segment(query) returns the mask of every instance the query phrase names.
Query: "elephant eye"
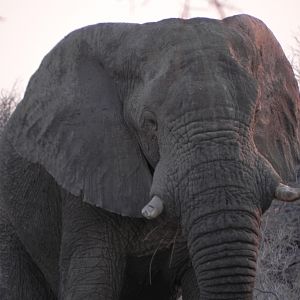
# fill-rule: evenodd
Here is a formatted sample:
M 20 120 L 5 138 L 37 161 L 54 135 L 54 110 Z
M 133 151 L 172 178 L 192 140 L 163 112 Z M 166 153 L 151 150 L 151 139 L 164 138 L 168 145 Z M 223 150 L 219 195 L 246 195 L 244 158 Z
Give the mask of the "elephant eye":
M 157 123 L 156 118 L 154 113 L 149 111 L 145 111 L 143 114 L 142 128 L 143 130 L 152 131 L 157 131 Z

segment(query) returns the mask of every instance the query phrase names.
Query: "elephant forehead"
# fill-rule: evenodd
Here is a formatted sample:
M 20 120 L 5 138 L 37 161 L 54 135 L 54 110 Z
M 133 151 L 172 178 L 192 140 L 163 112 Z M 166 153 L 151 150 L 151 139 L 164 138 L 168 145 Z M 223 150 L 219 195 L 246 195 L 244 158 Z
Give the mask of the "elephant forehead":
M 215 107 L 225 107 L 249 114 L 255 105 L 257 96 L 257 87 L 254 78 L 248 73 L 225 51 L 217 51 L 214 53 L 203 54 L 196 51 L 191 51 L 176 60 L 176 57 L 170 58 L 171 64 L 166 60 L 162 62 L 158 69 L 154 69 L 148 74 L 146 74 L 145 79 L 146 84 L 143 88 L 144 94 L 148 100 L 146 104 L 148 107 L 160 105 L 161 109 L 160 112 L 169 111 L 170 115 L 174 116 L 181 112 L 202 109 L 215 109 Z
M 199 94 L 198 86 L 204 87 L 215 88 L 219 91 L 226 92 L 232 82 L 233 73 L 240 74 L 244 79 L 245 75 L 238 61 L 232 55 L 231 50 L 231 45 L 228 41 L 228 33 L 226 27 L 221 25 L 218 20 L 196 19 L 183 22 L 177 20 L 176 22 L 171 20 L 160 22 L 149 28 L 143 26 L 145 33 L 143 39 L 137 49 L 139 61 L 143 62 L 140 66 L 142 70 L 143 86 L 148 90 L 151 97 L 150 101 L 153 102 L 153 96 L 158 90 L 161 97 L 166 98 L 168 93 L 173 93 L 177 89 L 189 95 L 193 95 L 196 89 Z M 234 33 L 231 32 L 231 41 L 234 42 Z M 161 30 L 155 30 L 158 25 Z
M 113 64 L 118 70 L 118 65 L 115 66 L 116 60 L 123 66 L 126 65 L 126 71 L 134 73 L 138 72 L 138 76 L 145 72 L 149 78 L 145 78 L 148 80 L 167 66 L 172 66 L 172 69 L 177 71 L 188 65 L 192 65 L 195 61 L 195 57 L 204 56 L 210 56 L 207 60 L 211 61 L 215 60 L 213 54 L 221 51 L 227 51 L 227 28 L 220 21 L 199 18 L 188 20 L 169 19 L 154 23 L 139 24 L 122 31 L 123 25 L 115 26 L 123 33 L 115 43 L 112 51 L 115 53 L 115 59 L 111 62 L 111 53 L 108 53 L 108 64 Z M 117 59 L 119 57 L 123 58 L 121 62 Z M 124 67 L 122 67 L 120 73 L 124 72 Z
M 226 37 L 226 28 L 217 20 L 200 19 L 183 21 L 179 20 L 165 20 L 157 23 L 145 24 L 140 27 L 139 39 L 136 39 L 136 34 L 135 30 L 131 32 L 129 39 L 127 41 L 131 49 L 134 48 L 140 56 L 145 58 L 145 61 L 152 63 L 154 60 L 158 60 L 162 63 L 172 63 L 174 64 L 190 62 L 190 58 L 191 58 L 200 54 L 222 51 L 227 48 L 225 37 Z

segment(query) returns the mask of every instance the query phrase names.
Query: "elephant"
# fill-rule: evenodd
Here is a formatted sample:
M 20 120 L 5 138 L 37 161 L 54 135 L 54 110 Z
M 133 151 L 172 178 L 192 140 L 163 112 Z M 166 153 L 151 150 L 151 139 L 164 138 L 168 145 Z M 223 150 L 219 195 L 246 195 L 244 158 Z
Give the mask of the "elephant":
M 273 201 L 291 202 L 300 198 L 300 189 L 293 186 L 295 169 L 299 162 L 299 90 L 292 68 L 276 38 L 263 22 L 249 15 L 238 15 L 219 20 L 206 18 L 170 19 L 144 24 L 118 23 L 100 23 L 75 30 L 60 41 L 44 58 L 30 80 L 23 99 L 12 115 L 1 137 L 0 174 L 1 223 L 0 274 L 1 299 L 129 300 L 140 299 L 177 299 L 182 295 L 183 300 L 210 299 L 252 299 L 255 280 L 261 218 Z

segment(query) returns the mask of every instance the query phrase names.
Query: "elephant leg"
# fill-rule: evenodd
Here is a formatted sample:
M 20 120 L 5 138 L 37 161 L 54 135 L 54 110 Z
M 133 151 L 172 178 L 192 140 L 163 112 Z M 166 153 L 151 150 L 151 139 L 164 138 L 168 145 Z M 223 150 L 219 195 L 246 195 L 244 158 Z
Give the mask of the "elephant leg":
M 29 300 L 38 300 L 42 299 L 47 300 L 53 300 L 57 299 L 40 270 L 32 260 L 30 256 L 25 249 L 23 245 L 20 241 L 13 227 L 10 223 L 5 213 L 0 208 L 0 286 L 0 294 L 2 300 L 12 300 L 16 299 Z
M 182 289 L 182 300 L 196 300 L 200 299 L 200 295 L 197 281 L 195 273 L 193 268 L 191 267 L 189 267 L 185 272 L 183 276 L 181 281 Z
M 63 202 L 62 241 L 60 263 L 61 271 L 61 284 L 60 293 L 61 299 L 68 300 L 77 300 L 82 299 L 97 300 L 101 299 L 112 300 L 116 300 L 120 297 L 125 269 L 126 262 L 123 245 L 121 243 L 122 238 L 117 232 L 122 229 L 121 224 L 115 224 L 114 218 L 118 218 L 118 216 L 110 214 L 83 202 L 78 198 L 68 195 Z

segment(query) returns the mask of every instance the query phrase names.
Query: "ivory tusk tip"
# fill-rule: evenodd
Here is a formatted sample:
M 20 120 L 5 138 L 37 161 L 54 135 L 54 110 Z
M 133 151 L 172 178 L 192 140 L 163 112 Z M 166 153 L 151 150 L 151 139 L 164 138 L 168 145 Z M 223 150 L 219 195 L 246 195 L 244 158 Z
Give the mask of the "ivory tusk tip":
M 287 185 L 280 183 L 276 189 L 275 194 L 275 198 L 278 200 L 286 202 L 292 202 L 297 200 L 300 199 L 300 188 L 291 187 Z
M 148 204 L 143 208 L 141 212 L 144 217 L 148 219 L 152 219 L 156 218 L 162 213 L 163 209 L 163 203 L 161 199 L 157 196 L 154 196 Z

